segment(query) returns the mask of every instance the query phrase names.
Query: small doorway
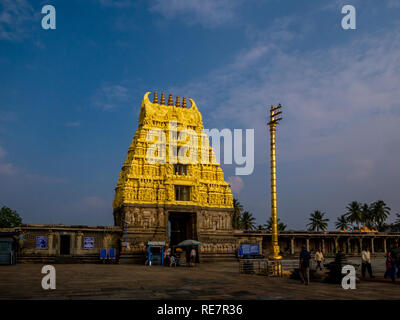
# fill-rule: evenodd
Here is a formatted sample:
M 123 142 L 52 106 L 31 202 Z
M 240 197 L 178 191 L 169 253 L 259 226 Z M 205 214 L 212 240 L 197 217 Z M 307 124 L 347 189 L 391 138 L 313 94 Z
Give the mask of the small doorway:
M 169 217 L 168 230 L 169 240 L 170 246 L 174 246 L 182 241 L 190 239 L 197 240 L 197 234 L 196 215 L 195 213 L 187 212 L 169 212 Z
M 60 235 L 60 254 L 63 255 L 69 255 L 70 253 L 70 245 L 71 239 L 70 235 Z

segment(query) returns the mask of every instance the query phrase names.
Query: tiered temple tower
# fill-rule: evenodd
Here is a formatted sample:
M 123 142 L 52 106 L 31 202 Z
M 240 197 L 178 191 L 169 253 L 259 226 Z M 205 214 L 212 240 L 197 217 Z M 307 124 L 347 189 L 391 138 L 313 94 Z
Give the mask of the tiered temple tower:
M 164 241 L 171 246 L 186 239 L 201 240 L 200 255 L 202 259 L 226 257 L 232 256 L 235 249 L 235 241 L 232 235 L 232 214 L 233 210 L 232 195 L 228 183 L 224 181 L 224 174 L 216 160 L 203 126 L 202 117 L 194 101 L 190 98 L 191 107 L 187 109 L 187 102 L 184 96 L 181 107 L 179 96 L 174 103 L 171 94 L 166 106 L 164 92 L 159 103 L 157 93 L 154 94 L 153 103 L 148 98 L 150 93 L 146 93 L 141 104 L 138 127 L 128 151 L 127 157 L 123 165 L 117 185 L 113 203 L 115 225 L 127 228 L 128 259 L 140 260 L 143 255 L 147 241 Z

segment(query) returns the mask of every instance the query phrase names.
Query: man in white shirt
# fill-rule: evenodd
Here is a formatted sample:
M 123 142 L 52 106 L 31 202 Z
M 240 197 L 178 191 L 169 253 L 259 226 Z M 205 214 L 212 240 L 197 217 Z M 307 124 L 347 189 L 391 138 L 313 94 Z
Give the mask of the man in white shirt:
M 321 264 L 324 259 L 323 253 L 319 250 L 317 250 L 315 254 L 314 260 L 315 260 L 317 264 L 316 269 L 317 271 L 318 269 L 319 268 L 322 272 L 322 268 Z
M 190 253 L 190 264 L 194 266 L 196 261 L 196 251 L 194 247 L 193 247 Z
M 369 273 L 370 278 L 374 278 L 374 276 L 372 274 L 371 260 L 369 248 L 367 246 L 367 248 L 363 250 L 361 254 L 362 264 L 362 277 L 365 278 L 366 272 L 366 268 L 368 271 L 368 275 Z

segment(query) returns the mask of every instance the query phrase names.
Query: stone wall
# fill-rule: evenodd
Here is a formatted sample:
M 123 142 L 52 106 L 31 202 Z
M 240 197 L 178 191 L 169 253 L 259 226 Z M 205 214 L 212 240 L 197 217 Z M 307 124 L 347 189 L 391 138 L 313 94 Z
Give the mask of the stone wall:
M 100 248 L 110 249 L 113 248 L 119 253 L 121 231 L 119 227 L 76 226 L 62 225 L 24 225 L 15 229 L 20 235 L 23 240 L 19 240 L 19 262 L 62 263 L 78 262 L 82 263 L 87 262 L 93 263 L 100 262 Z M 69 254 L 61 255 L 60 250 L 61 236 L 69 236 Z M 84 248 L 84 238 L 94 238 L 94 247 L 89 249 Z M 37 237 L 44 237 L 46 244 L 44 248 L 37 248 Z

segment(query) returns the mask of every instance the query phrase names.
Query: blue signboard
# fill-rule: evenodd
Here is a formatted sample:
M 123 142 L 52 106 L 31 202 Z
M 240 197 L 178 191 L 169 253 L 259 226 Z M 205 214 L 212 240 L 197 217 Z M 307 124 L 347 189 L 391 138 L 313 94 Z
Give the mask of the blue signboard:
M 258 255 L 259 253 L 259 248 L 258 244 L 242 244 L 242 249 L 243 255 Z
M 41 249 L 46 249 L 47 247 L 47 236 L 36 236 L 36 248 Z
M 254 244 L 250 245 L 250 254 L 253 255 L 258 255 L 259 253 L 259 248 L 258 244 Z
M 94 247 L 94 238 L 92 237 L 84 237 L 83 240 L 83 248 L 86 249 L 93 249 Z

